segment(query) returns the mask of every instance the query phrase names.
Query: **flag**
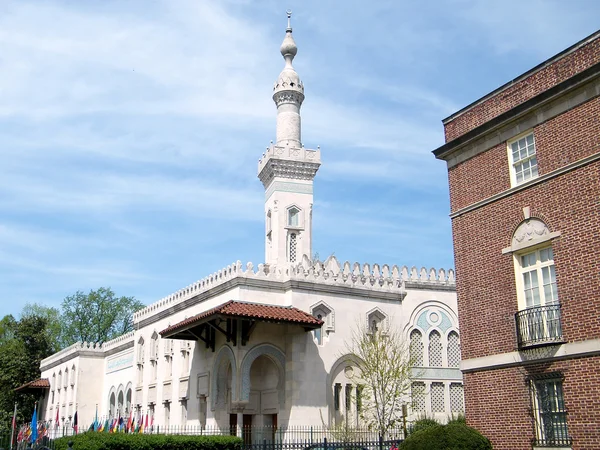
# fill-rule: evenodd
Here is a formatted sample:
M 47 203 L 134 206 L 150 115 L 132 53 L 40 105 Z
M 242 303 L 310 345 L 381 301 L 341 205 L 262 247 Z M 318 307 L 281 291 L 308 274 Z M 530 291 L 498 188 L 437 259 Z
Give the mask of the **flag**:
M 109 419 L 106 419 L 104 424 L 102 428 L 102 431 L 107 432 L 109 432 L 110 427 L 109 423 Z
M 132 423 L 133 425 L 132 418 L 132 414 L 130 414 L 129 419 L 128 417 L 127 423 L 125 427 L 125 432 L 128 433 L 132 431 Z
M 16 427 L 16 420 L 17 408 L 17 404 L 15 401 L 13 417 L 12 421 L 11 430 L 11 439 L 10 446 L 8 447 L 12 448 L 14 443 L 14 435 Z
M 148 413 L 147 412 L 145 418 L 145 422 L 144 429 L 147 430 L 148 428 Z
M 74 433 L 77 434 L 78 432 L 78 413 L 76 410 L 73 419 L 73 425 Z
M 96 403 L 96 411 L 95 418 L 93 424 L 93 431 L 98 431 L 99 424 L 98 421 L 98 406 Z
M 34 407 L 34 410 L 31 422 L 31 432 L 30 439 L 29 439 L 32 443 L 37 441 L 38 434 L 37 425 L 37 402 Z

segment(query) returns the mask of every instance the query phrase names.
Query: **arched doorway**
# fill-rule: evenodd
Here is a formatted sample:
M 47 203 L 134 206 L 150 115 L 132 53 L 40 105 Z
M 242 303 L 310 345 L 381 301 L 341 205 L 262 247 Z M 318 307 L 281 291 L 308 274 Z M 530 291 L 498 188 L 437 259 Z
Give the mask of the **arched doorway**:
M 249 351 L 242 363 L 241 370 L 241 390 L 240 401 L 245 404 L 243 412 L 244 439 L 246 443 L 262 442 L 264 438 L 269 442 L 273 442 L 278 413 L 285 403 L 285 356 L 281 350 L 269 344 L 262 344 Z

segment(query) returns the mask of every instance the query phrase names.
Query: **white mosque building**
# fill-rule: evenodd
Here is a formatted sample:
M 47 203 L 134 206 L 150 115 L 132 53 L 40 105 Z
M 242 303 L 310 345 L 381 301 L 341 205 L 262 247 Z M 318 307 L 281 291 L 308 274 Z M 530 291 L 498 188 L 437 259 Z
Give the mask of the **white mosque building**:
M 415 401 L 408 400 L 410 418 L 426 415 L 441 420 L 464 410 L 454 271 L 342 262 L 331 256 L 324 262 L 312 260 L 313 180 L 321 164 L 320 150 L 306 149 L 302 143 L 300 109 L 305 97 L 303 84 L 292 64 L 297 49 L 289 22 L 281 48 L 285 66 L 274 84 L 273 99 L 277 108 L 276 140 L 258 162 L 258 176 L 265 189 L 265 262 L 257 265 L 236 262 L 154 303 L 133 315 L 134 331 L 102 344 L 77 343 L 43 360 L 38 385 L 45 390 L 40 419 L 69 425 L 77 410 L 79 426 L 90 424 L 96 416 L 112 417 L 148 414 L 154 427 L 187 426 L 228 428 L 233 425 L 316 426 L 333 425 L 349 418 L 359 425 L 351 362 L 347 356 L 346 344 L 357 321 L 374 326 L 392 326 L 401 331 L 410 345 L 418 375 L 412 386 Z

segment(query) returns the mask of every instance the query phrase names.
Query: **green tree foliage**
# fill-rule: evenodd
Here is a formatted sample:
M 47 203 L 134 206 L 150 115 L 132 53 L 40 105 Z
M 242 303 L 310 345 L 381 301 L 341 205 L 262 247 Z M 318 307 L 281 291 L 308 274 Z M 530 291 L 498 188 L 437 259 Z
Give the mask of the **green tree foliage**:
M 359 364 L 359 369 L 354 376 L 357 385 L 361 386 L 361 417 L 368 426 L 377 430 L 386 439 L 389 431 L 400 426 L 402 422 L 402 404 L 410 395 L 411 384 L 415 375 L 412 368 L 413 364 L 410 358 L 410 352 L 402 333 L 392 327 L 385 329 L 381 326 L 369 329 L 359 323 L 352 331 L 352 337 L 346 346 L 351 358 Z
M 92 290 L 86 294 L 80 291 L 71 296 L 65 298 L 62 304 L 62 314 L 61 318 L 63 325 L 62 333 L 64 346 L 68 346 L 78 341 L 89 342 L 103 342 L 112 339 L 133 329 L 132 314 L 145 306 L 133 297 L 116 297 L 112 289 L 103 287 L 96 290 Z
M 30 419 L 33 411 L 34 403 L 37 399 L 35 394 L 31 393 L 16 392 L 15 388 L 40 377 L 40 361 L 54 352 L 48 335 L 45 331 L 47 324 L 47 318 L 32 314 L 23 317 L 17 322 L 10 316 L 6 316 L 0 321 L 2 328 L 0 342 L 0 427 L 10 423 L 15 402 L 18 404 L 18 420 L 22 422 Z
M 476 430 L 467 426 L 466 424 L 455 421 L 445 425 L 437 425 L 429 426 L 419 431 L 410 434 L 400 447 L 400 450 L 492 450 L 491 442 Z
M 64 348 L 62 336 L 62 327 L 61 314 L 59 309 L 33 303 L 35 304 L 26 304 L 21 313 L 21 318 L 33 316 L 44 317 L 46 320 L 46 327 L 40 331 L 46 333 L 53 352 L 56 352 Z

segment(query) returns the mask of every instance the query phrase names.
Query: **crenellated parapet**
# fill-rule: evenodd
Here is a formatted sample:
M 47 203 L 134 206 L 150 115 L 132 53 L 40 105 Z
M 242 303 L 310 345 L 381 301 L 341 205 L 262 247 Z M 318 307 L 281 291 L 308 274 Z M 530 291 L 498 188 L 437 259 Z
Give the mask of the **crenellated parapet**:
M 306 281 L 319 284 L 345 286 L 349 288 L 366 289 L 378 292 L 396 292 L 402 295 L 407 285 L 420 285 L 433 288 L 447 287 L 453 288 L 455 283 L 453 270 L 421 268 L 402 266 L 382 264 L 363 264 L 346 262 L 340 263 L 335 256 L 331 256 L 324 261 L 311 260 L 305 255 L 298 264 L 276 265 L 259 264 L 256 266 L 250 262 L 245 265 L 238 261 L 164 298 L 135 313 L 133 319 L 135 323 L 154 315 L 164 310 L 237 278 L 260 280 L 268 280 L 282 283 L 288 281 Z
M 122 346 L 128 343 L 133 342 L 134 338 L 134 330 L 104 343 L 102 347 L 104 351 L 108 351 Z

